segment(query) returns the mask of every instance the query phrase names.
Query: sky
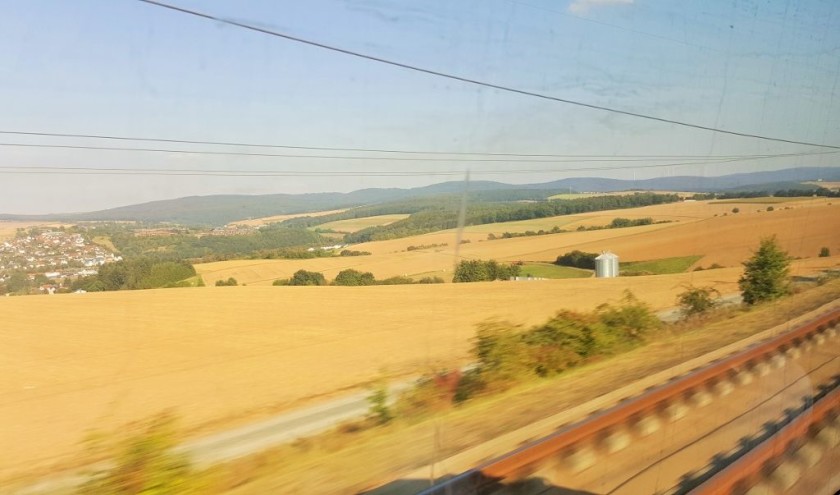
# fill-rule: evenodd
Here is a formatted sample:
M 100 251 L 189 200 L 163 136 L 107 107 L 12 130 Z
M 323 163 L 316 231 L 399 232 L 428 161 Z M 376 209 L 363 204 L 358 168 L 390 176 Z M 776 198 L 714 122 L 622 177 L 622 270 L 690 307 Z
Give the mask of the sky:
M 190 195 L 290 193 L 352 190 L 369 187 L 413 187 L 465 177 L 514 183 L 535 183 L 577 176 L 644 178 L 674 175 L 713 175 L 804 166 L 840 166 L 838 150 L 727 135 L 497 90 L 400 68 L 176 12 L 134 0 L 6 0 L 0 8 L 0 213 L 30 214 L 87 211 Z M 272 1 L 166 0 L 174 5 L 316 42 L 445 73 L 573 101 L 721 129 L 806 142 L 840 146 L 840 3 L 833 0 L 692 1 L 650 0 L 348 0 Z M 123 141 L 15 134 L 11 132 L 70 134 L 327 148 L 353 148 L 466 153 L 424 155 Z M 156 149 L 165 151 L 71 149 L 54 145 Z M 564 155 L 560 157 L 500 157 L 489 153 Z M 753 155 L 788 155 L 760 159 Z

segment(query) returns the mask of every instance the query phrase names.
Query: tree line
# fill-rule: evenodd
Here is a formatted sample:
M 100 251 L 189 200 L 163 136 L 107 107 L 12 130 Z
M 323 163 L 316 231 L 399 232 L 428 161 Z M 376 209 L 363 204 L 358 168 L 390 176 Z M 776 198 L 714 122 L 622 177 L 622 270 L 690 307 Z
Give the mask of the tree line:
M 635 193 L 627 195 L 615 195 L 581 198 L 566 200 L 555 200 L 530 203 L 476 203 L 469 206 L 465 220 L 465 225 L 475 225 L 525 220 L 606 210 L 630 208 L 676 202 L 681 199 L 675 194 Z M 345 242 L 353 243 L 392 239 L 454 228 L 458 225 L 457 208 L 440 205 L 412 214 L 407 218 L 387 225 L 370 227 L 345 236 Z
M 272 285 L 277 286 L 324 286 L 328 285 L 345 286 L 399 285 L 444 283 L 443 279 L 439 277 L 424 277 L 418 280 L 403 276 L 395 276 L 380 280 L 376 279 L 373 273 L 369 272 L 363 272 L 353 269 L 346 269 L 339 272 L 331 285 L 327 280 L 323 274 L 319 272 L 305 270 L 301 269 L 296 272 L 288 279 L 279 279 L 274 281 Z
M 82 289 L 89 292 L 144 289 L 191 286 L 186 280 L 197 275 L 194 267 L 186 261 L 170 261 L 150 259 L 141 257 L 107 264 L 100 267 L 97 274 L 77 279 L 71 285 L 72 290 Z

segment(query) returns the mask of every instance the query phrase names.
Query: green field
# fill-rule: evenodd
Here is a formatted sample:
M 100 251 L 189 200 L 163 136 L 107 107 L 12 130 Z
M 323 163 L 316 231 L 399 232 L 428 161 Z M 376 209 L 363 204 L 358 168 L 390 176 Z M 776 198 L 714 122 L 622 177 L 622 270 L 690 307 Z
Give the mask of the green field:
M 388 215 L 382 215 L 344 220 L 340 220 L 319 225 L 313 228 L 328 230 L 332 230 L 336 232 L 347 233 L 352 233 L 370 227 L 387 225 L 406 218 L 410 215 L 404 214 L 390 214 Z
M 784 203 L 809 199 L 812 199 L 809 197 L 758 197 L 756 198 L 744 198 L 724 200 L 719 200 L 711 202 L 710 204 L 773 204 Z
M 620 273 L 628 275 L 633 274 L 653 274 L 655 275 L 681 273 L 687 271 L 689 267 L 703 257 L 699 255 L 692 255 L 694 256 L 677 257 L 643 261 L 627 262 L 620 263 Z
M 520 276 L 530 276 L 538 278 L 560 279 L 575 278 L 584 278 L 594 276 L 592 271 L 556 265 L 549 263 L 524 263 L 520 268 Z

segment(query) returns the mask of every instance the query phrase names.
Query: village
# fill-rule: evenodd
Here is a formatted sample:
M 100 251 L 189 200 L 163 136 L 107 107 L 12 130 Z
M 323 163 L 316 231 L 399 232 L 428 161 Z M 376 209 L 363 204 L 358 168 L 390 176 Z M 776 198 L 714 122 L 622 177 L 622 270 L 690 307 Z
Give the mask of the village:
M 68 232 L 64 230 L 50 230 L 21 232 L 16 236 L 0 243 L 0 284 L 13 285 L 24 285 L 43 293 L 53 293 L 63 285 L 68 285 L 69 280 L 97 274 L 99 266 L 122 260 L 122 257 L 115 254 L 104 247 L 88 241 L 82 234 Z

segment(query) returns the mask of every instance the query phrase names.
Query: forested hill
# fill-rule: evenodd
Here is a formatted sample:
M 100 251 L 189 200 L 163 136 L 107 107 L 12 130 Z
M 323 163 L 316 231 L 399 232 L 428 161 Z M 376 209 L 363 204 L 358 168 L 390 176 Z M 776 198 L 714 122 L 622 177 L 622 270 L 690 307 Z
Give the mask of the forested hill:
M 74 221 L 97 220 L 129 220 L 147 222 L 169 222 L 187 225 L 222 225 L 233 221 L 277 215 L 337 209 L 423 199 L 446 201 L 463 192 L 465 187 L 463 182 L 446 182 L 429 186 L 407 189 L 389 188 L 360 190 L 348 193 L 277 194 L 265 195 L 226 195 L 196 196 L 152 202 L 86 213 L 27 216 L 23 215 L 0 215 L 0 220 L 56 220 Z M 468 186 L 472 199 L 489 202 L 524 201 L 541 201 L 558 192 L 606 192 L 630 190 L 703 192 L 731 190 L 769 190 L 802 188 L 801 182 L 820 180 L 840 181 L 840 167 L 800 168 L 773 171 L 735 174 L 716 177 L 696 177 L 692 176 L 668 177 L 635 181 L 600 178 L 570 178 L 546 183 L 517 185 L 488 181 L 471 181 Z

